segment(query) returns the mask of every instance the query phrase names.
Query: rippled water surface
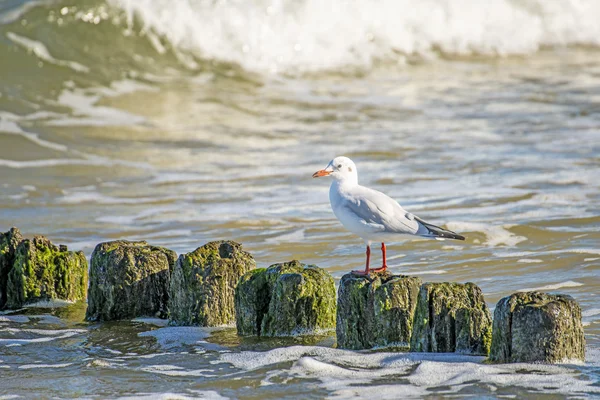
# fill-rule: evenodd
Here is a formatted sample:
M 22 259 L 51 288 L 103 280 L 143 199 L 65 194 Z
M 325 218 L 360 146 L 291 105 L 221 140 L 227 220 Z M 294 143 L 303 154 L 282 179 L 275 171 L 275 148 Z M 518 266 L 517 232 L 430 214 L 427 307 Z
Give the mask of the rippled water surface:
M 363 241 L 342 229 L 328 205 L 329 180 L 310 178 L 336 155 L 350 156 L 357 165 L 360 183 L 387 193 L 420 218 L 466 235 L 466 242 L 408 240 L 388 244 L 391 271 L 420 276 L 427 281 L 473 281 L 481 287 L 489 305 L 518 290 L 535 289 L 570 294 L 582 304 L 589 362 L 582 365 L 484 365 L 480 357 L 373 352 L 359 353 L 334 349 L 332 336 L 262 341 L 238 338 L 232 329 L 207 331 L 196 328 L 158 328 L 154 320 L 92 325 L 84 322 L 82 304 L 54 310 L 34 308 L 0 316 L 0 395 L 74 397 L 312 398 L 366 396 L 376 392 L 386 398 L 435 396 L 533 396 L 553 398 L 600 395 L 600 70 L 600 52 L 591 38 L 597 29 L 581 15 L 581 37 L 561 36 L 560 9 L 535 42 L 505 42 L 459 30 L 446 42 L 403 36 L 417 48 L 409 50 L 396 41 L 403 33 L 359 25 L 355 29 L 372 32 L 375 41 L 319 41 L 307 35 L 294 54 L 285 51 L 296 25 L 274 43 L 262 43 L 261 28 L 239 16 L 249 36 L 247 50 L 223 26 L 213 48 L 190 18 L 184 4 L 199 16 L 251 15 L 263 6 L 256 0 L 255 8 L 203 9 L 200 2 L 180 2 L 181 11 L 171 16 L 161 2 L 9 1 L 0 4 L 0 232 L 17 225 L 26 236 L 41 234 L 90 255 L 96 243 L 116 239 L 140 239 L 184 253 L 214 239 L 234 239 L 255 256 L 259 266 L 296 259 L 324 267 L 336 277 L 364 265 Z M 302 12 L 275 8 L 281 19 L 305 23 Z M 263 21 L 275 35 L 287 26 Z M 322 17 L 311 1 L 304 12 Z M 470 50 L 465 52 L 451 45 L 464 42 Z M 301 49 L 314 51 L 314 63 Z M 552 40 L 571 46 L 556 48 Z M 594 3 L 580 2 L 594 12 Z M 339 37 L 325 31 L 322 37 Z

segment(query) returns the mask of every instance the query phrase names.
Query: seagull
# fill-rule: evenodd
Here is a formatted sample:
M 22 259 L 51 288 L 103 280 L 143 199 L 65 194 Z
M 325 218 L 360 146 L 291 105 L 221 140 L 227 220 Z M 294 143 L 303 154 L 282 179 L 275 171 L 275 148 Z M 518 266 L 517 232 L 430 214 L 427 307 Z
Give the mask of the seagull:
M 367 275 L 372 272 L 384 272 L 387 267 L 385 242 L 405 236 L 416 236 L 441 240 L 448 239 L 465 240 L 465 237 L 456 233 L 428 223 L 403 209 L 399 203 L 382 192 L 359 185 L 357 169 L 353 161 L 346 157 L 340 156 L 330 161 L 326 168 L 313 173 L 313 178 L 328 176 L 333 178 L 330 188 L 329 195 L 331 207 L 335 215 L 345 228 L 365 240 L 366 244 L 366 265 L 364 271 L 351 271 L 356 274 Z M 371 269 L 369 265 L 371 252 L 370 248 L 372 241 L 381 242 L 382 264 L 380 268 Z

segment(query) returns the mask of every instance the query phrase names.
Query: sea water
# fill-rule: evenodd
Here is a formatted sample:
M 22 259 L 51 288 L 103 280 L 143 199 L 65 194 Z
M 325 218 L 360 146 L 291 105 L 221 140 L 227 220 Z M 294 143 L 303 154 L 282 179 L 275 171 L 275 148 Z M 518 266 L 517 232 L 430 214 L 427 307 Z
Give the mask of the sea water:
M 398 1 L 248 1 L 6 0 L 0 3 L 0 232 L 17 225 L 26 236 L 41 234 L 89 256 L 97 243 L 117 239 L 143 239 L 185 254 L 211 240 L 232 239 L 242 243 L 261 267 L 293 259 L 325 267 L 337 280 L 346 272 L 364 267 L 364 243 L 339 225 L 328 205 L 328 180 L 310 178 L 336 155 L 350 156 L 357 165 L 360 183 L 387 193 L 420 218 L 466 235 L 466 242 L 410 240 L 387 244 L 389 270 L 433 281 L 473 282 L 480 286 L 490 307 L 509 293 L 533 289 L 572 295 L 582 306 L 587 345 L 586 363 L 487 365 L 482 357 L 453 354 L 396 353 L 383 349 L 359 352 L 335 349 L 333 336 L 271 339 L 238 338 L 233 328 L 212 329 L 169 327 L 162 320 L 146 319 L 98 324 L 83 322 L 85 305 L 45 304 L 0 315 L 0 397 L 5 398 L 283 398 L 420 397 L 555 398 L 600 396 L 600 24 L 600 3 L 592 0 Z M 380 255 L 374 249 L 371 262 L 376 266 Z

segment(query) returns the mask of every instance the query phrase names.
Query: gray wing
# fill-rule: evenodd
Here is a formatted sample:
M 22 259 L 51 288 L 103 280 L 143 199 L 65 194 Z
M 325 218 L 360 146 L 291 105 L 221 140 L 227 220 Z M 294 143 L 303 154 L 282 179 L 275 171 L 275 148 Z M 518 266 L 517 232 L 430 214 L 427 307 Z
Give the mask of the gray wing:
M 427 234 L 427 230 L 416 220 L 414 216 L 402 208 L 395 200 L 380 192 L 364 187 L 359 186 L 345 198 L 344 206 L 362 220 L 365 224 L 375 231 L 388 233 L 405 234 L 417 234 L 415 235 Z

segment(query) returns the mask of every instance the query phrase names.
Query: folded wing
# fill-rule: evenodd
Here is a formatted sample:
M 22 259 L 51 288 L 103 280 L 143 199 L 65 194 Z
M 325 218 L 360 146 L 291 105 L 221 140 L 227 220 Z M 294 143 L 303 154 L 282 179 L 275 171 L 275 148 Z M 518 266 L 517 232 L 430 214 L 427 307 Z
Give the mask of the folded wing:
M 406 211 L 394 200 L 381 192 L 360 186 L 355 191 L 345 198 L 344 205 L 351 213 L 355 214 L 368 229 L 374 232 L 415 235 L 432 238 L 465 240 L 464 237 L 449 230 L 428 223 Z
M 344 205 L 351 212 L 364 222 L 371 230 L 384 233 L 411 234 L 413 235 L 422 233 L 428 233 L 426 229 L 420 227 L 420 224 L 405 210 L 394 200 L 382 193 L 368 188 L 360 187 L 357 191 L 347 198 Z

